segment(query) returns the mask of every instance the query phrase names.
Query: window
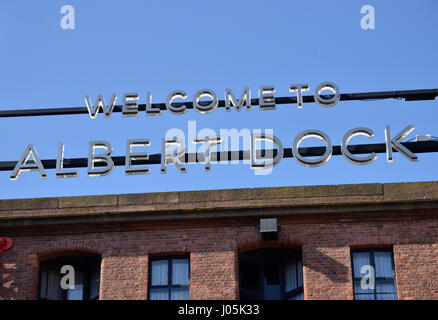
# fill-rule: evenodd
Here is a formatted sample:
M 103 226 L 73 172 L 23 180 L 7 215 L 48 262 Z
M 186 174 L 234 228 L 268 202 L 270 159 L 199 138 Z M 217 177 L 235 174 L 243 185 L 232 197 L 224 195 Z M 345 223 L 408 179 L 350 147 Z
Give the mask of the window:
M 189 259 L 182 257 L 167 257 L 165 258 L 153 259 L 150 264 L 149 281 L 149 300 L 189 300 Z
M 240 298 L 242 300 L 301 300 L 304 298 L 303 291 L 303 282 L 302 271 L 301 252 L 296 250 L 277 248 L 265 248 L 246 252 L 239 255 Z
M 70 257 L 63 257 L 44 261 L 40 263 L 39 286 L 39 291 L 38 298 L 44 300 L 98 300 L 99 296 L 100 282 L 100 271 L 101 259 L 97 257 L 85 256 L 72 256 Z M 74 286 L 63 289 L 61 285 L 62 278 L 66 276 L 72 276 L 73 274 L 68 271 L 61 273 L 62 266 L 70 266 L 74 269 Z
M 354 296 L 356 300 L 396 300 L 397 298 L 394 267 L 392 250 L 376 249 L 369 249 L 365 250 L 356 250 L 352 252 L 353 279 L 354 289 Z

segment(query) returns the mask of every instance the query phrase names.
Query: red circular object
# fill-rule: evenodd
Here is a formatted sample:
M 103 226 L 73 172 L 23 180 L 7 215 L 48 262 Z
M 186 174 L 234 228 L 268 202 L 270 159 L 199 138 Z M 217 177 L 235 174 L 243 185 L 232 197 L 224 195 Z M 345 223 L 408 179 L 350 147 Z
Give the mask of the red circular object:
M 4 237 L 0 238 L 0 253 L 7 250 L 11 248 L 12 244 L 13 244 L 12 239 L 11 239 L 7 237 Z

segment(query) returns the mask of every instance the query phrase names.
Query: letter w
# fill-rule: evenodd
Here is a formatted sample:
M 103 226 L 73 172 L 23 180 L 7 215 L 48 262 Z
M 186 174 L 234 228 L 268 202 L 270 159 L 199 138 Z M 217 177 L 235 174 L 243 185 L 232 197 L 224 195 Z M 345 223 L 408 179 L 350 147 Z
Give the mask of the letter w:
M 117 98 L 116 93 L 111 96 L 110 104 L 107 106 L 103 97 L 101 94 L 99 94 L 95 104 L 94 107 L 91 103 L 90 99 L 88 95 L 87 94 L 85 98 L 86 106 L 87 108 L 91 118 L 95 119 L 98 113 L 100 108 L 102 108 L 103 112 L 108 119 L 110 117 L 116 102 Z

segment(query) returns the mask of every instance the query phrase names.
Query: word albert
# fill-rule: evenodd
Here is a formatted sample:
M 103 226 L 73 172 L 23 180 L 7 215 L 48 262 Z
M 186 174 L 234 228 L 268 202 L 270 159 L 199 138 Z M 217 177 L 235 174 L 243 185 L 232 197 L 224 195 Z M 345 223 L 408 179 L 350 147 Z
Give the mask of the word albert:
M 309 167 L 321 166 L 329 160 L 333 152 L 333 147 L 330 139 L 324 132 L 314 129 L 300 132 L 294 140 L 292 147 L 293 158 L 301 165 Z M 268 169 L 274 167 L 283 159 L 284 149 L 280 140 L 275 135 L 264 133 L 252 133 L 250 137 L 250 148 L 249 152 L 250 168 L 254 170 L 259 169 Z M 89 141 L 87 165 L 88 169 L 88 176 L 92 177 L 108 175 L 114 169 L 114 162 L 111 156 L 113 151 L 110 143 L 105 141 Z M 166 174 L 167 164 L 174 164 L 180 172 L 185 173 L 186 145 L 183 139 L 175 137 L 162 139 L 160 160 L 161 164 L 161 173 Z M 128 175 L 149 173 L 149 168 L 144 165 L 149 159 L 149 155 L 145 152 L 134 152 L 133 148 L 150 146 L 150 141 L 146 139 L 131 139 L 126 142 L 125 173 Z M 374 132 L 370 128 L 360 127 L 349 130 L 342 139 L 341 150 L 343 156 L 353 164 L 364 165 L 374 162 L 377 157 L 374 152 L 364 156 L 353 155 L 348 148 L 348 144 L 353 137 L 360 135 L 370 138 L 374 136 Z M 10 177 L 12 180 L 16 180 L 22 171 L 38 171 L 44 179 L 48 177 L 35 147 L 30 143 L 16 165 Z M 409 125 L 392 139 L 389 125 L 385 129 L 387 162 L 393 162 L 393 149 L 411 161 L 417 161 L 418 157 L 404 146 L 401 141 L 414 130 L 413 126 Z M 195 138 L 192 143 L 204 145 L 204 154 L 196 153 L 196 157 L 204 162 L 206 172 L 210 170 L 212 160 L 216 160 L 217 156 L 213 158 L 210 151 L 212 147 L 222 143 L 221 136 L 204 136 Z M 325 146 L 325 151 L 320 157 L 306 157 L 300 154 L 299 147 L 303 140 L 314 137 L 322 140 Z M 65 178 L 78 176 L 77 170 L 64 168 L 64 144 L 59 142 L 56 163 L 56 176 Z M 274 157 L 274 150 L 268 150 L 261 158 L 261 150 L 257 150 L 257 143 L 262 141 L 275 145 L 276 153 Z M 226 159 L 219 160 L 228 160 L 228 153 L 219 152 L 219 156 L 225 154 Z M 96 149 L 104 149 L 104 152 L 96 154 Z M 196 162 L 196 159 L 191 159 L 187 162 Z M 34 160 L 29 160 L 31 156 Z

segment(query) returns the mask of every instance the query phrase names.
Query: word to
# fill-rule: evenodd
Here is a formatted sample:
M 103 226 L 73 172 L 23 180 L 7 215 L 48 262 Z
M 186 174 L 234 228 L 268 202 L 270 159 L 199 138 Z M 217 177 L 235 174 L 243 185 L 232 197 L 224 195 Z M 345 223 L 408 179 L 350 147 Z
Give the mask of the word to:
M 324 107 L 331 107 L 337 104 L 340 98 L 340 94 L 338 86 L 330 82 L 325 82 L 318 85 L 314 93 L 314 98 L 317 103 Z M 201 89 L 196 92 L 193 97 L 193 108 L 202 114 L 213 112 L 219 106 L 219 101 L 215 92 L 209 89 Z M 99 110 L 102 110 L 107 118 L 111 116 L 117 100 L 117 94 L 112 94 L 109 104 L 106 104 L 104 97 L 99 94 L 94 105 L 91 102 L 90 96 L 86 95 L 85 100 L 87 109 L 91 118 L 96 119 Z M 248 111 L 251 109 L 251 91 L 249 87 L 245 87 L 239 99 L 236 99 L 230 88 L 225 88 L 225 109 L 229 112 L 233 106 L 238 113 L 244 105 Z M 178 115 L 184 114 L 187 110 L 187 106 L 183 103 L 174 103 L 174 99 L 187 99 L 187 92 L 180 90 L 175 90 L 168 94 L 165 105 L 167 110 L 173 114 Z M 139 116 L 139 106 L 138 102 L 140 98 L 138 93 L 123 93 L 122 112 L 124 117 Z M 260 110 L 276 110 L 275 97 L 275 86 L 264 86 L 259 88 L 259 106 Z M 308 84 L 294 84 L 289 87 L 289 91 L 293 93 L 296 92 L 298 109 L 303 107 L 303 97 L 302 93 L 310 90 Z M 146 114 L 150 116 L 161 115 L 161 109 L 157 106 L 152 104 L 152 96 L 149 90 L 146 94 Z M 331 98 L 320 94 L 326 90 L 332 93 Z M 201 101 L 205 96 L 210 101 Z

